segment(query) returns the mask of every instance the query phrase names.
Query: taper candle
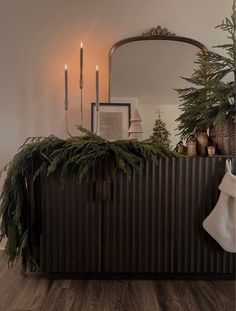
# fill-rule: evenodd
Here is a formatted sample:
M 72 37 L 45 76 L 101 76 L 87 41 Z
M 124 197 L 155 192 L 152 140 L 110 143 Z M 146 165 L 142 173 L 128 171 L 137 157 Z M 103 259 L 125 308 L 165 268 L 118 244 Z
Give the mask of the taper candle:
M 99 108 L 99 70 L 97 65 L 96 67 L 96 109 L 98 112 Z
M 99 122 L 100 124 L 99 111 L 99 73 L 98 66 L 96 66 L 96 132 L 94 132 L 98 135 L 100 135 L 100 126 Z
M 80 50 L 80 87 L 82 90 L 83 86 L 83 44 L 81 41 Z
M 69 109 L 68 108 L 68 75 L 67 64 L 65 64 L 64 78 L 65 80 L 65 110 Z

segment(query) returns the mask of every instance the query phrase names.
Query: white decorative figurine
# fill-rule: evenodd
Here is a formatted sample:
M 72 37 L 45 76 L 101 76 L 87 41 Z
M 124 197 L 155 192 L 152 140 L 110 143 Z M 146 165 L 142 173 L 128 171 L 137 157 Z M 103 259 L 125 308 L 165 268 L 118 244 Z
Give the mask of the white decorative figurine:
M 132 114 L 130 122 L 129 135 L 129 139 L 132 140 L 142 140 L 143 135 L 143 129 L 141 124 L 142 120 L 138 111 L 137 108 L 136 108 Z

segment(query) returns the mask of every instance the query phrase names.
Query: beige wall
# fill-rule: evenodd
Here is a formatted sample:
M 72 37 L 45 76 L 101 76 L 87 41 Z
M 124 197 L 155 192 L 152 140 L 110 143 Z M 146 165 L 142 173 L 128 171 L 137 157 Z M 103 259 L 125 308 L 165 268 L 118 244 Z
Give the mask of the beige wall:
M 78 73 L 79 67 L 79 49 L 80 41 L 84 41 L 85 51 L 85 80 L 84 93 L 85 115 L 85 126 L 90 127 L 90 103 L 95 99 L 95 65 L 99 64 L 101 81 L 101 101 L 106 101 L 107 87 L 107 54 L 110 47 L 115 41 L 128 36 L 137 35 L 150 28 L 159 24 L 166 27 L 180 35 L 192 37 L 202 42 L 209 47 L 224 41 L 224 35 L 213 27 L 220 22 L 224 16 L 230 13 L 232 0 L 167 0 L 163 1 L 153 0 L 146 1 L 142 0 L 96 0 L 40 0 L 0 0 L 0 122 L 1 126 L 0 137 L 0 167 L 9 160 L 28 136 L 48 135 L 52 133 L 61 137 L 65 137 L 64 123 L 63 82 L 63 71 L 64 63 L 68 63 L 70 84 L 70 106 L 69 115 L 71 132 L 76 133 L 73 126 L 79 119 L 78 109 L 79 101 Z

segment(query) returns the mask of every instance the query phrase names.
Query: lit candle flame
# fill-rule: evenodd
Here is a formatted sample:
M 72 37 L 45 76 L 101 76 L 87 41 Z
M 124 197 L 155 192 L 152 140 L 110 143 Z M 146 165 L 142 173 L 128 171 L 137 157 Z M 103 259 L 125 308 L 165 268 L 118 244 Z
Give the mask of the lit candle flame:
M 98 71 L 98 65 L 96 65 L 96 71 Z
M 67 64 L 65 64 L 65 70 L 67 70 Z
M 83 43 L 81 41 L 80 47 L 83 48 Z

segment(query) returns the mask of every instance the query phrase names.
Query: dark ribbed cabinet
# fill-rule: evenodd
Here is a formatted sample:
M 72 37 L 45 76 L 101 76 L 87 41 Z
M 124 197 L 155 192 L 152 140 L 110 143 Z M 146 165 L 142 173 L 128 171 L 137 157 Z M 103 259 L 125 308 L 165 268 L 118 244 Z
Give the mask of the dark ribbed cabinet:
M 188 274 L 235 275 L 235 254 L 225 252 L 202 228 L 202 222 L 214 207 L 219 195 L 218 186 L 224 174 L 226 157 L 216 157 L 212 158 L 202 157 L 160 159 L 157 166 L 153 161 L 147 161 L 142 169 L 130 176 L 120 172 L 113 173 L 113 166 L 109 161 L 100 163 L 79 183 L 73 178 L 65 181 L 63 188 L 58 176 L 40 176 L 35 183 L 31 183 L 30 208 L 30 233 L 32 249 L 40 264 L 41 271 L 55 273 L 156 273 L 172 275 Z M 235 158 L 232 159 L 234 169 L 236 163 Z

